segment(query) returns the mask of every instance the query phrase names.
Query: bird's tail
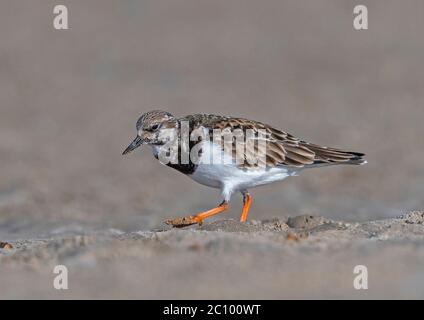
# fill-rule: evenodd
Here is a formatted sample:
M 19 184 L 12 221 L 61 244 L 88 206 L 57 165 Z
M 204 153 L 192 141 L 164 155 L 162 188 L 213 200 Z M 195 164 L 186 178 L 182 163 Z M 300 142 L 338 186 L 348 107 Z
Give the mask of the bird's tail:
M 357 152 L 348 151 L 344 151 L 339 149 L 334 148 L 324 147 L 308 143 L 307 148 L 315 153 L 315 157 L 314 161 L 312 165 L 324 165 L 341 164 L 362 165 L 368 163 L 364 158 L 365 154 Z

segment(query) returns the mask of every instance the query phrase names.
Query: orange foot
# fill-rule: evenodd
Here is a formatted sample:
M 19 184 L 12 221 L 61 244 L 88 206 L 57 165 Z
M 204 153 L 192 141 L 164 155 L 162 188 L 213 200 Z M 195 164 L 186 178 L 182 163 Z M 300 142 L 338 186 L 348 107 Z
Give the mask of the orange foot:
M 204 219 L 208 218 L 209 217 L 220 213 L 224 211 L 228 208 L 228 203 L 225 201 L 218 206 L 214 208 L 204 212 L 198 214 L 194 216 L 188 216 L 171 219 L 166 220 L 165 223 L 174 227 L 175 227 L 179 228 L 191 225 L 196 224 L 202 225 Z
M 251 195 L 246 191 L 244 192 L 243 193 L 243 205 L 242 212 L 240 216 L 240 222 L 245 222 L 247 219 L 248 214 L 252 199 Z

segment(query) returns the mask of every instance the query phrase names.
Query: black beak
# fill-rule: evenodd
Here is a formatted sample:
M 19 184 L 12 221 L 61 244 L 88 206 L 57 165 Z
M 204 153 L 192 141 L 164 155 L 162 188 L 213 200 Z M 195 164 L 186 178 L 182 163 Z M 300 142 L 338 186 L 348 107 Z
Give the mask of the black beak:
M 129 153 L 143 144 L 143 141 L 138 135 L 129 146 L 124 150 L 123 155 L 125 155 Z

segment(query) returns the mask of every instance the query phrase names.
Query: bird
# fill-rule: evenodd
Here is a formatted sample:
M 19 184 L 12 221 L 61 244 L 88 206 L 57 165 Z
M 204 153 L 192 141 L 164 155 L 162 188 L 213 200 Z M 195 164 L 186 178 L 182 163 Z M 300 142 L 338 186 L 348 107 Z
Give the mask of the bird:
M 200 184 L 220 190 L 223 199 L 221 203 L 212 209 L 192 215 L 168 219 L 164 223 L 179 228 L 196 224 L 201 225 L 205 219 L 223 212 L 228 209 L 231 196 L 239 191 L 243 197 L 243 205 L 239 221 L 246 222 L 253 197 L 248 190 L 255 187 L 280 181 L 291 176 L 297 176 L 299 172 L 305 169 L 344 164 L 351 165 L 362 165 L 368 162 L 364 158 L 364 153 L 343 150 L 335 148 L 326 147 L 307 142 L 275 127 L 258 121 L 243 118 L 209 114 L 193 114 L 181 117 L 175 117 L 171 113 L 160 110 L 154 110 L 141 114 L 136 123 L 137 136 L 123 152 L 124 156 L 145 144 L 151 147 L 154 157 L 166 165 L 181 172 Z M 250 131 L 250 138 L 238 139 L 236 134 L 227 139 L 222 139 L 223 131 L 227 134 L 235 132 L 244 133 Z M 171 149 L 177 151 L 171 161 L 163 155 L 169 155 Z M 217 137 L 216 132 L 221 133 L 221 139 L 211 139 Z M 189 157 L 183 158 L 183 151 L 189 153 Z M 175 149 L 175 140 L 178 144 Z M 162 161 L 164 157 L 168 161 Z M 185 142 L 181 143 L 184 137 Z

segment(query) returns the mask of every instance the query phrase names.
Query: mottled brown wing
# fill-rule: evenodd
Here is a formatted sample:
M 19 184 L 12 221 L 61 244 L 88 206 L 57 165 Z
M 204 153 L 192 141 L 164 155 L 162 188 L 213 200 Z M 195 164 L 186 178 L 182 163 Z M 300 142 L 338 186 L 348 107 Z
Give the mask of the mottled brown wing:
M 258 134 L 252 140 L 247 134 L 245 140 L 237 149 L 236 139 L 232 139 L 232 148 L 230 148 L 233 157 L 241 160 L 236 164 L 242 168 L 252 168 L 263 166 L 269 167 L 282 166 L 286 166 L 299 168 L 307 166 L 322 164 L 337 164 L 341 163 L 354 164 L 360 164 L 364 163 L 363 154 L 354 152 L 349 152 L 333 148 L 322 147 L 296 138 L 290 134 L 260 122 L 239 118 L 222 117 L 215 120 L 211 126 L 216 129 L 226 130 L 236 132 L 239 130 L 245 134 L 248 129 Z

